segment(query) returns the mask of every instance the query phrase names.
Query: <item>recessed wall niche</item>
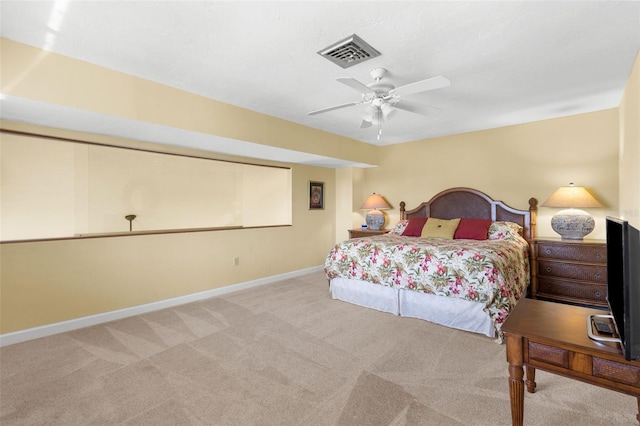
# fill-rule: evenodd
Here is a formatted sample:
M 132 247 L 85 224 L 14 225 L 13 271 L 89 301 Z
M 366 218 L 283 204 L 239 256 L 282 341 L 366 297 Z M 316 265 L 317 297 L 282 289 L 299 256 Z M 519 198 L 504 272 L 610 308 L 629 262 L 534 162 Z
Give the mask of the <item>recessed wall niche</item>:
M 6 241 L 66 238 L 141 232 L 290 225 L 292 216 L 291 168 L 259 165 L 61 140 L 57 138 L 3 132 L 0 137 L 1 187 L 0 241 Z

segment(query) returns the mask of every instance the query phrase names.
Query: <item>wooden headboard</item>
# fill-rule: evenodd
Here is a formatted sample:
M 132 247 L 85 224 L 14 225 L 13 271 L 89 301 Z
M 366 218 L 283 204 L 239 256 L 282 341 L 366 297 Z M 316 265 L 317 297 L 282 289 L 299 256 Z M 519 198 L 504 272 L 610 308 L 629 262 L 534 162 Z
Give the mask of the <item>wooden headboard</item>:
M 494 221 L 508 221 L 517 223 L 523 227 L 523 237 L 530 242 L 536 235 L 537 198 L 529 198 L 529 210 L 519 210 L 511 207 L 500 201 L 494 200 L 482 192 L 471 188 L 458 187 L 445 190 L 439 193 L 426 202 L 421 203 L 418 207 L 406 211 L 404 200 L 400 204 L 400 220 L 424 217 L 431 217 L 443 219 L 470 218 L 490 219 Z

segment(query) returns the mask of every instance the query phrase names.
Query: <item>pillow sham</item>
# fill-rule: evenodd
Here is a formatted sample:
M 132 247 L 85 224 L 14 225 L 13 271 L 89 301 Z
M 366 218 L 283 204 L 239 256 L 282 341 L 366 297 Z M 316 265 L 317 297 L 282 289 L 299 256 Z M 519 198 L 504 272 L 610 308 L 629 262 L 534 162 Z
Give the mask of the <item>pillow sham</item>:
M 428 219 L 422 230 L 421 237 L 426 238 L 438 238 L 453 239 L 456 230 L 461 219 L 451 219 L 449 220 L 433 218 L 428 218 Z
M 388 234 L 401 235 L 402 235 L 408 224 L 408 220 L 402 220 L 395 225 L 394 228 L 389 231 Z
M 505 239 L 512 239 L 517 237 L 521 237 L 523 229 L 521 225 L 511 222 L 503 221 L 499 221 L 491 224 L 489 228 L 488 235 L 488 239 L 492 240 Z
M 408 220 L 408 224 L 401 235 L 403 236 L 407 236 L 420 237 L 424 226 L 427 221 L 427 218 L 413 218 Z
M 462 239 L 485 240 L 488 238 L 488 230 L 492 223 L 492 219 L 463 218 L 462 217 L 454 235 L 454 239 Z

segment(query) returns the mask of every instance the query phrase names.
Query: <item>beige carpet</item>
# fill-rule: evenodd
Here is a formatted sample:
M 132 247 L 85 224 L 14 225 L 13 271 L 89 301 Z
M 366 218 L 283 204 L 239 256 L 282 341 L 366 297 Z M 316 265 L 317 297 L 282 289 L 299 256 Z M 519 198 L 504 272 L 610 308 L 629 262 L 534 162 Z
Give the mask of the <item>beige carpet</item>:
M 323 273 L 317 273 L 174 308 L 2 348 L 0 352 L 0 423 L 4 425 L 337 425 L 510 425 L 507 364 L 504 347 L 483 336 L 453 330 L 419 320 L 397 317 L 331 299 Z M 590 425 L 635 424 L 636 398 L 538 371 L 538 392 L 525 395 L 525 425 Z

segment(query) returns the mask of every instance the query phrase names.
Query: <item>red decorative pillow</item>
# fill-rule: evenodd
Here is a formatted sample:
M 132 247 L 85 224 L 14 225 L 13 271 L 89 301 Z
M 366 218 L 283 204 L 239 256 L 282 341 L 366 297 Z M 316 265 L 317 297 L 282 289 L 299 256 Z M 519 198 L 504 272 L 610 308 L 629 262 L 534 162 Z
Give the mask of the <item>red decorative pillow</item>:
M 408 220 L 407 226 L 401 235 L 404 236 L 409 236 L 420 237 L 424 226 L 428 218 L 413 218 Z
M 460 222 L 454 236 L 454 239 L 463 239 L 486 240 L 488 237 L 488 230 L 492 223 L 490 219 L 461 218 Z

